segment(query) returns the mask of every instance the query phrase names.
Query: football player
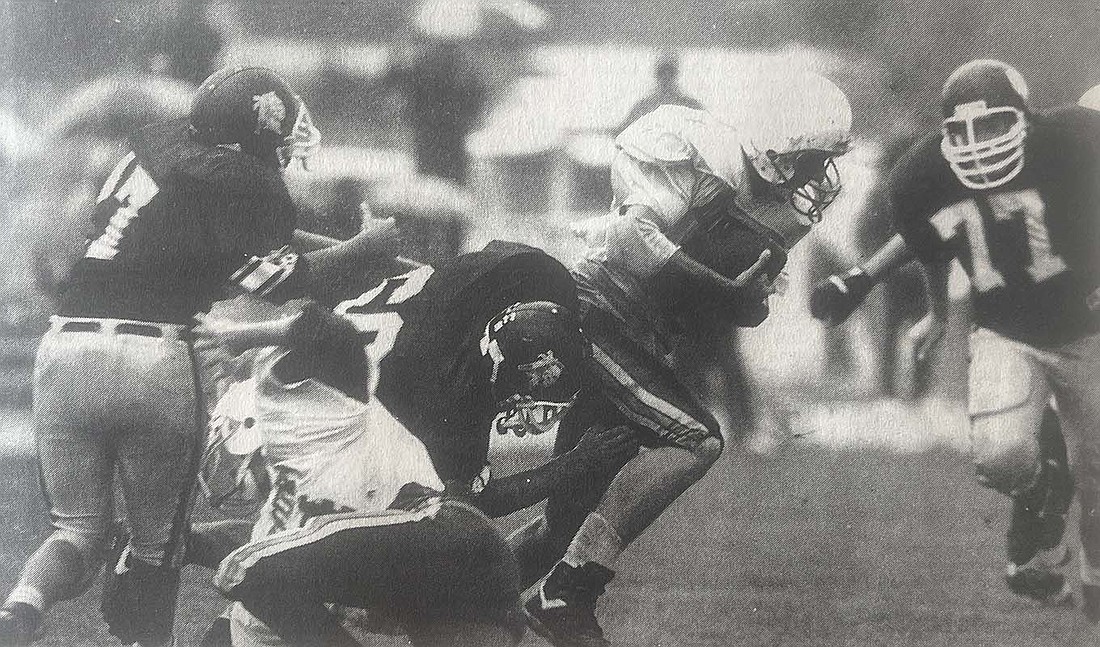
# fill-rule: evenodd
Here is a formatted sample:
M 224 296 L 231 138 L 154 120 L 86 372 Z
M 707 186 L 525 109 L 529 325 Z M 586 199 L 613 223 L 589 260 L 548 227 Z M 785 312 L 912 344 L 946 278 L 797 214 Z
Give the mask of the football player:
M 29 643 L 49 606 L 84 592 L 103 562 L 113 516 L 115 468 L 126 503 L 132 539 L 114 570 L 118 577 L 105 593 L 104 612 L 112 631 L 127 644 L 159 645 L 171 643 L 179 562 L 195 468 L 203 437 L 189 327 L 193 316 L 230 288 L 277 300 L 303 293 L 354 256 L 380 252 L 380 242 L 369 236 L 356 237 L 339 246 L 300 256 L 290 249 L 297 216 L 280 173 L 293 160 L 306 160 L 320 142 L 306 106 L 274 72 L 263 68 L 227 68 L 212 75 L 196 93 L 188 118 L 149 126 L 135 135 L 132 150 L 113 169 L 88 215 L 87 240 L 57 292 L 57 312 L 38 349 L 35 364 L 33 422 L 54 532 L 27 561 L 19 580 L 0 611 L 0 644 Z
M 714 418 L 679 381 L 667 358 L 679 335 L 692 335 L 694 326 L 717 322 L 756 325 L 768 315 L 767 297 L 774 289 L 789 250 L 818 222 L 841 188 L 834 158 L 848 150 L 852 114 L 845 94 L 829 80 L 814 73 L 785 70 L 782 79 L 760 78 L 726 122 L 707 111 L 666 104 L 639 119 L 616 138 L 618 149 L 612 168 L 614 199 L 610 214 L 579 223 L 575 230 L 586 250 L 572 271 L 580 293 L 582 325 L 594 346 L 593 363 L 599 386 L 581 397 L 559 431 L 556 450 L 566 452 L 595 420 L 609 426 L 628 425 L 643 435 L 646 449 L 620 470 L 596 475 L 579 486 L 580 495 L 550 497 L 545 514 L 513 536 L 526 586 L 546 575 L 524 607 L 531 627 L 557 645 L 608 645 L 594 613 L 597 600 L 612 577 L 617 556 L 677 497 L 705 474 L 723 450 L 724 439 Z
M 229 616 L 233 644 L 359 645 L 325 605 L 336 604 L 380 612 L 407 629 L 414 645 L 514 645 L 522 625 L 517 625 L 518 595 L 514 557 L 486 517 L 467 503 L 442 495 L 443 486 L 424 447 L 370 394 L 373 365 L 352 322 L 314 304 L 307 304 L 298 315 L 233 327 L 234 344 L 262 346 L 250 378 L 253 427 L 232 429 L 220 441 L 239 445 L 250 441 L 233 437 L 249 433 L 256 447 L 233 448 L 242 455 L 262 450 L 269 493 L 248 542 L 224 558 L 213 581 L 235 604 Z M 487 334 L 506 353 L 518 351 L 508 328 L 523 328 L 526 314 L 514 307 L 494 320 L 501 325 Z M 226 325 L 208 320 L 199 330 L 199 347 L 227 342 Z
M 633 434 L 624 427 L 592 427 L 574 451 L 566 452 L 545 465 L 503 478 L 494 478 L 487 459 L 491 430 L 521 436 L 548 432 L 561 422 L 591 378 L 588 367 L 590 345 L 572 317 L 578 305 L 575 286 L 569 272 L 560 263 L 537 248 L 495 240 L 480 251 L 460 256 L 437 266 L 424 266 L 386 280 L 356 297 L 337 303 L 334 313 L 352 322 L 360 331 L 368 356 L 377 367 L 369 389 L 393 415 L 425 445 L 449 493 L 465 497 L 491 517 L 503 516 L 543 500 L 553 491 L 564 492 L 583 475 L 623 464 L 637 448 Z M 249 348 L 255 329 L 266 324 L 211 322 L 202 330 L 232 356 Z M 527 341 L 501 356 L 501 342 L 492 344 L 501 311 L 512 324 L 500 329 Z
M 362 384 L 363 391 L 373 389 L 401 421 L 415 426 L 447 482 L 447 491 L 496 517 L 532 504 L 582 478 L 586 471 L 624 462 L 636 449 L 628 429 L 594 430 L 572 451 L 539 468 L 504 478 L 493 478 L 486 460 L 490 429 L 522 435 L 543 433 L 553 428 L 567 412 L 585 382 L 587 343 L 568 309 L 548 299 L 574 304 L 576 299 L 571 278 L 565 268 L 544 253 L 525 246 L 494 241 L 483 251 L 460 257 L 437 268 L 426 266 L 388 280 L 357 298 L 340 303 L 328 318 L 350 322 L 360 331 L 369 357 L 380 367 L 379 379 Z M 199 330 L 206 343 L 219 346 L 232 356 L 258 343 L 282 342 L 289 336 L 281 319 L 256 323 L 208 322 Z M 387 579 L 380 584 L 432 589 L 440 580 L 438 574 L 433 577 L 409 575 L 399 583 Z M 216 531 L 191 543 L 215 552 L 233 538 Z M 194 562 L 209 564 L 221 556 L 191 554 Z M 250 644 L 237 636 L 248 628 L 234 623 L 234 644 Z M 486 313 L 515 299 L 522 299 L 493 315 Z M 247 482 L 246 478 L 229 478 L 233 489 Z M 233 443 L 214 440 L 210 447 L 229 447 Z M 341 603 L 366 607 L 362 600 Z M 221 487 L 220 501 L 231 492 Z
M 886 179 L 898 235 L 874 256 L 870 266 L 830 278 L 815 288 L 813 314 L 829 323 L 841 322 L 860 302 L 878 279 L 913 255 L 927 266 L 932 310 L 912 333 L 920 356 L 944 333 L 947 262 L 957 258 L 969 276 L 977 328 L 970 334 L 970 419 L 972 448 L 980 482 L 1012 498 L 1013 511 L 1008 538 L 1006 581 L 1015 592 L 1055 603 L 1066 597 L 1065 579 L 1059 568 L 1069 559 L 1061 538 L 1075 486 L 1083 510 L 1079 525 L 1082 548 L 1081 571 L 1088 617 L 1100 620 L 1100 518 L 1094 513 L 1100 501 L 1100 383 L 1094 378 L 1100 366 L 1100 322 L 1090 308 L 1100 278 L 1097 209 L 1100 205 L 1100 114 L 1075 105 L 1040 114 L 1030 108 L 1026 83 L 1015 69 L 1000 61 L 974 60 L 954 71 L 942 90 L 942 128 L 915 143 Z

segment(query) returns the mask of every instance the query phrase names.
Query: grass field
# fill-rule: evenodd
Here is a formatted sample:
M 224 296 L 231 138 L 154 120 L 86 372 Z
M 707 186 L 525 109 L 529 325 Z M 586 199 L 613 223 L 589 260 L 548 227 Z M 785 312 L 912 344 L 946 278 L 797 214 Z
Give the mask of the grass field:
M 1001 545 L 1007 514 L 1001 498 L 975 485 L 967 458 L 956 449 L 934 443 L 922 452 L 895 452 L 883 448 L 832 449 L 805 441 L 792 441 L 766 457 L 730 450 L 703 480 L 678 501 L 625 555 L 600 611 L 611 639 L 622 647 L 698 645 L 797 646 L 819 645 L 984 646 L 1083 646 L 1100 644 L 1100 635 L 1073 611 L 1045 609 L 1010 595 L 1000 581 Z M 3 522 L 0 526 L 0 589 L 11 588 L 22 560 L 47 530 L 33 462 L 25 458 L 5 458 L 0 474 Z M 78 647 L 113 644 L 98 620 L 97 587 L 82 599 L 60 605 L 49 619 L 41 645 Z M 179 617 L 180 645 L 194 644 L 222 603 L 205 583 L 208 574 L 195 569 L 188 574 Z M 523 645 L 545 644 L 531 634 Z

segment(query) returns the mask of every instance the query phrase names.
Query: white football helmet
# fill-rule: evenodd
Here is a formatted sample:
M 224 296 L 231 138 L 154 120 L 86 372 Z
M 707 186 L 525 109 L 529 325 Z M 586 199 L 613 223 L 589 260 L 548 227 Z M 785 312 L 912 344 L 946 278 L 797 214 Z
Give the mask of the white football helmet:
M 814 72 L 788 69 L 783 72 L 754 82 L 746 96 L 730 107 L 730 114 L 721 117 L 743 133 L 742 151 L 750 164 L 748 170 L 767 183 L 798 212 L 800 222 L 807 226 L 821 220 L 824 210 L 841 191 L 841 181 L 833 159 L 849 150 L 851 137 L 852 109 L 844 92 L 830 80 Z

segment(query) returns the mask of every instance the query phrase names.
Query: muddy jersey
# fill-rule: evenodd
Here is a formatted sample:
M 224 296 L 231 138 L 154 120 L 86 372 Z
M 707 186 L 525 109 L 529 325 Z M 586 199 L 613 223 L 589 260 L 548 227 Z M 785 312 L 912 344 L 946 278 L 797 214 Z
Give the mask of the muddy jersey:
M 481 356 L 480 341 L 488 320 L 507 307 L 518 302 L 545 300 L 576 310 L 577 304 L 574 282 L 563 265 L 540 250 L 515 243 L 492 241 L 481 251 L 463 255 L 436 267 L 426 266 L 387 280 L 358 297 L 339 304 L 335 312 L 348 318 L 360 331 L 369 358 L 375 367 L 372 392 L 396 418 L 425 444 L 442 479 L 468 488 L 485 478 L 490 428 L 498 408 L 490 392 L 489 369 Z
M 257 158 L 234 150 L 192 142 L 185 119 L 148 126 L 135 136 L 131 152 L 120 160 L 104 185 L 89 216 L 84 252 L 74 265 L 59 294 L 59 315 L 101 317 L 184 324 L 218 298 L 228 280 L 265 297 L 293 282 L 290 277 L 302 261 L 290 252 L 267 255 L 291 242 L 297 214 L 279 170 L 262 164 Z
M 275 366 L 286 354 L 285 349 L 265 349 L 257 360 L 255 374 L 255 416 L 272 485 L 271 491 L 253 530 L 253 539 L 298 529 L 311 519 L 321 515 L 350 512 L 381 513 L 392 506 L 400 491 L 411 483 L 441 492 L 443 487 L 422 444 L 376 401 L 367 404 L 351 397 L 319 380 L 310 378 L 288 383 L 276 376 Z
M 940 153 L 940 135 L 931 135 L 917 142 L 891 172 L 889 191 L 897 228 L 915 254 L 924 262 L 942 262 L 957 257 L 970 277 L 977 324 L 1022 342 L 1043 346 L 1065 343 L 1100 330 L 1095 314 L 1090 312 L 1085 302 L 1100 280 L 1100 114 L 1076 106 L 1032 117 L 1026 142 L 1024 168 L 1014 179 L 997 189 L 978 191 L 962 187 Z

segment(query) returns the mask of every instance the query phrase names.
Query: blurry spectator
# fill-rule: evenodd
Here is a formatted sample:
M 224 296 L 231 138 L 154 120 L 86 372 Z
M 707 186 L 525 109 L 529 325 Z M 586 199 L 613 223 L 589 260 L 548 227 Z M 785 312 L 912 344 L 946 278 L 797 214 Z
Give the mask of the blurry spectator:
M 406 102 L 407 117 L 412 130 L 418 172 L 450 179 L 465 185 L 467 179 L 468 163 L 465 142 L 467 135 L 475 129 L 485 104 L 487 91 L 462 41 L 434 39 L 429 41 L 408 65 L 397 67 L 391 73 L 390 80 L 402 86 Z
M 654 75 L 655 87 L 650 93 L 635 103 L 625 119 L 615 131 L 620 132 L 639 118 L 662 105 L 678 105 L 695 109 L 703 109 L 702 104 L 693 97 L 684 93 L 681 89 L 679 83 L 679 58 L 675 52 L 666 50 L 661 52 L 658 56 L 655 65 Z
M 221 53 L 225 43 L 225 37 L 220 27 L 213 22 L 208 10 L 208 2 L 197 0 L 178 3 L 174 15 L 166 17 L 161 24 L 149 31 L 146 40 L 149 46 L 152 71 L 161 75 L 178 79 L 197 86 L 221 65 Z

